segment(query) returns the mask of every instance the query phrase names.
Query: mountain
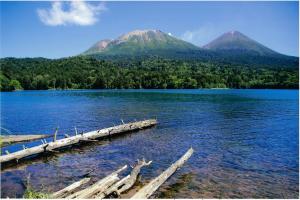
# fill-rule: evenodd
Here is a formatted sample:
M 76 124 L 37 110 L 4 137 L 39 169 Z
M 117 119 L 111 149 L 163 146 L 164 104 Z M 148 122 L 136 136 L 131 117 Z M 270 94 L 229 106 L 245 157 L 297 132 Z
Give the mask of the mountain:
M 268 48 L 252 39 L 241 33 L 237 31 L 232 31 L 225 33 L 216 39 L 204 46 L 202 47 L 205 49 L 213 50 L 218 51 L 227 51 L 244 53 L 263 56 L 277 56 L 282 55 Z
M 159 30 L 137 30 L 130 32 L 121 36 L 116 39 L 112 40 L 102 40 L 93 45 L 93 46 L 83 53 L 85 55 L 93 55 L 97 54 L 106 55 L 140 55 L 168 53 L 169 54 L 172 52 L 185 52 L 193 50 L 198 50 L 200 48 L 192 44 L 176 38 Z
M 136 30 L 120 36 L 116 39 L 111 40 L 107 39 L 99 41 L 81 55 L 91 56 L 98 59 L 119 60 L 129 62 L 139 59 L 156 56 L 164 58 L 182 60 L 194 60 L 204 62 L 211 62 L 218 63 L 221 65 L 245 65 L 255 67 L 298 67 L 298 57 L 288 56 L 276 52 L 237 31 L 227 32 L 203 47 L 199 47 L 190 43 L 174 37 L 170 34 L 165 33 L 159 30 Z

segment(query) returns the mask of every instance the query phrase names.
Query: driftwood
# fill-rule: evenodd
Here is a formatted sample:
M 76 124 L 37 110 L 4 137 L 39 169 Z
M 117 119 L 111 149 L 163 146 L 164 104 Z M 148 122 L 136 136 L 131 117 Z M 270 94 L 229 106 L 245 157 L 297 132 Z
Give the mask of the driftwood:
M 65 198 L 69 199 L 78 198 L 82 199 L 83 198 L 95 198 L 102 199 L 107 196 L 114 193 L 118 195 L 128 190 L 133 186 L 136 181 L 142 167 L 150 165 L 152 161 L 147 162 L 143 159 L 142 161 L 138 160 L 137 164 L 132 170 L 130 174 L 120 180 L 119 173 L 127 168 L 127 165 L 126 165 L 114 172 L 104 178 L 89 186 L 82 190 L 78 191 L 74 193 L 73 192 L 81 186 L 89 182 L 90 178 L 85 178 L 77 182 L 76 182 L 61 190 L 52 194 L 50 198 Z
M 153 119 L 148 120 L 129 123 L 116 126 L 95 131 L 88 132 L 83 134 L 79 134 L 74 136 L 58 140 L 55 140 L 56 138 L 57 131 L 56 131 L 53 142 L 51 142 L 30 148 L 28 148 L 6 155 L 1 155 L 0 158 L 0 163 L 3 163 L 15 160 L 17 161 L 22 158 L 33 155 L 49 151 L 50 152 L 54 150 L 84 141 L 92 141 L 98 138 L 107 137 L 112 135 L 116 135 L 120 133 L 124 133 L 125 132 L 138 130 L 153 126 L 153 125 L 157 124 L 157 120 Z
M 3 136 L 0 136 L 1 141 L 2 139 L 2 146 L 4 146 L 15 143 L 26 142 L 44 138 L 51 137 L 51 135 L 2 135 Z
M 166 180 L 179 168 L 189 159 L 193 152 L 193 150 L 191 147 L 180 159 L 173 164 L 166 170 L 156 178 L 154 179 L 149 183 L 141 189 L 130 198 L 134 199 L 145 199 L 150 197 Z
M 119 173 L 126 169 L 128 165 L 126 165 L 102 179 L 87 187 L 74 193 L 72 193 L 85 184 L 90 181 L 90 178 L 85 178 L 77 182 L 76 182 L 61 190 L 52 194 L 50 197 L 53 198 L 81 199 L 89 199 L 93 198 L 102 199 L 108 197 L 113 194 L 119 196 L 123 193 L 131 189 L 136 181 L 142 167 L 150 165 L 153 161 L 146 162 L 144 158 L 142 161 L 138 160 L 137 164 L 133 168 L 130 174 L 126 176 L 120 180 Z M 135 199 L 145 199 L 150 197 L 169 177 L 175 173 L 178 168 L 179 168 L 189 159 L 193 152 L 191 147 L 182 157 L 173 164 L 166 170 L 156 178 L 154 179 L 135 194 L 132 198 Z
M 130 174 L 121 180 L 110 187 L 105 191 L 103 191 L 103 192 L 93 196 L 93 198 L 97 198 L 102 199 L 107 196 L 113 193 L 118 194 L 116 195 L 120 196 L 120 194 L 128 190 L 133 186 L 136 181 L 142 167 L 150 165 L 153 162 L 151 161 L 147 162 L 143 159 L 141 162 L 139 159 L 137 165 L 133 168 Z
M 63 198 L 69 195 L 71 195 L 71 193 L 81 186 L 89 182 L 90 180 L 90 178 L 85 178 L 81 179 L 82 180 L 76 182 L 61 190 L 56 192 L 51 195 L 51 198 Z
M 103 193 L 99 193 L 93 196 L 93 198 L 100 199 L 102 199 L 115 192 L 117 193 L 118 189 L 124 185 L 126 181 L 130 178 L 130 175 L 128 175 L 122 179 L 121 180 L 117 182 L 106 190 L 106 191 L 101 192 Z
M 124 166 L 118 170 L 112 173 L 106 177 L 98 181 L 92 185 L 86 188 L 71 195 L 66 197 L 67 199 L 76 198 L 89 198 L 96 194 L 97 193 L 101 193 L 106 190 L 112 185 L 118 181 L 119 180 L 118 173 L 119 173 L 127 168 L 127 165 Z

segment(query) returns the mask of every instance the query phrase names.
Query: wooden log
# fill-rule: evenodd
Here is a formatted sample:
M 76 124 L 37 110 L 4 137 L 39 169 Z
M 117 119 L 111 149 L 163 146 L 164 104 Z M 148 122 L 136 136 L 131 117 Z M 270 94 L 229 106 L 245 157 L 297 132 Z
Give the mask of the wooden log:
M 137 179 L 138 175 L 139 174 L 142 167 L 150 165 L 152 162 L 153 161 L 146 162 L 144 158 L 142 161 L 138 160 L 138 162 L 136 166 L 135 166 L 131 172 L 130 177 L 121 188 L 116 191 L 118 195 L 119 195 L 124 192 L 131 188 L 133 186 Z
M 193 148 L 190 148 L 180 159 L 173 164 L 166 170 L 164 172 L 154 179 L 149 183 L 132 196 L 131 199 L 144 199 L 148 198 L 165 182 L 171 175 L 175 173 L 178 168 L 179 168 L 189 159 L 193 152 Z
M 136 181 L 142 167 L 150 165 L 152 162 L 153 161 L 146 162 L 144 158 L 142 161 L 138 160 L 138 162 L 129 175 L 124 178 L 107 189 L 107 190 L 97 194 L 98 195 L 93 196 L 93 198 L 97 198 L 102 199 L 107 196 L 113 193 L 116 193 L 119 197 L 120 195 L 120 194 L 128 190 L 133 186 Z
M 121 179 L 117 176 L 119 175 L 115 175 L 113 176 L 112 176 L 108 178 L 107 177 L 105 181 L 102 181 L 104 182 L 100 185 L 96 186 L 95 187 L 90 189 L 87 194 L 82 194 L 75 198 L 83 199 L 90 198 L 93 198 L 91 197 L 98 193 L 101 193 L 106 190 L 115 183 Z
M 0 137 L 2 141 L 2 146 L 5 146 L 10 144 L 24 142 L 33 141 L 39 139 L 50 137 L 52 136 L 50 135 L 6 135 L 8 136 L 4 135 L 1 135 Z
M 101 193 L 112 185 L 119 180 L 118 173 L 119 173 L 127 168 L 127 165 L 126 165 L 114 172 L 102 179 L 98 181 L 92 185 L 84 189 L 66 197 L 67 199 L 76 198 L 89 198 L 95 194 L 97 193 Z
M 101 138 L 113 135 L 117 135 L 121 133 L 142 129 L 153 126 L 157 124 L 157 120 L 150 119 L 150 120 L 135 122 L 130 123 L 113 127 L 103 129 L 89 132 L 67 138 L 62 139 L 47 143 L 47 147 L 44 144 L 30 148 L 25 149 L 15 152 L 11 153 L 8 155 L 1 155 L 0 158 L 0 163 L 3 163 L 23 158 L 29 156 L 52 150 L 57 149 L 78 143 L 81 141 L 88 140 L 93 140 L 99 138 Z
M 105 191 L 101 193 L 99 193 L 94 196 L 93 197 L 93 198 L 102 199 L 107 196 L 115 192 L 116 192 L 119 197 L 118 190 L 118 189 L 122 187 L 130 177 L 130 175 L 128 175 L 110 187 Z
M 56 192 L 51 195 L 51 198 L 62 198 L 72 194 L 72 192 L 76 190 L 76 189 L 89 182 L 90 180 L 90 178 L 84 178 L 64 188 L 63 189 Z
M 117 175 L 112 175 L 114 176 L 107 177 L 103 179 L 102 179 L 91 186 L 80 191 L 74 193 L 74 194 L 64 197 L 68 199 L 83 198 L 87 198 L 95 193 L 96 193 L 102 189 L 103 188 L 107 188 L 111 185 L 118 181 L 119 179 Z
M 97 142 L 99 140 L 91 139 L 84 139 L 80 140 L 80 142 Z

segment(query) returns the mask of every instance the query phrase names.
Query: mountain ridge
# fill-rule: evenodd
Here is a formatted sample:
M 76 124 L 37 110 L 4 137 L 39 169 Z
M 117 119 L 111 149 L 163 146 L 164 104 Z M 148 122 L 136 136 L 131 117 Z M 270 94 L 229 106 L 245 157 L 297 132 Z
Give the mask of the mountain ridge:
M 148 29 L 150 30 L 136 30 L 123 34 L 115 39 L 109 40 L 108 39 L 99 41 L 86 51 L 80 55 L 91 56 L 98 59 L 118 60 L 129 60 L 146 58 L 155 56 L 169 59 L 190 60 L 195 60 L 207 62 L 222 63 L 228 63 L 252 66 L 273 67 L 298 67 L 298 57 L 289 56 L 281 54 L 267 47 L 243 34 L 238 31 L 232 31 L 225 33 L 206 45 L 200 47 L 175 37 L 170 34 L 165 33 L 160 30 Z

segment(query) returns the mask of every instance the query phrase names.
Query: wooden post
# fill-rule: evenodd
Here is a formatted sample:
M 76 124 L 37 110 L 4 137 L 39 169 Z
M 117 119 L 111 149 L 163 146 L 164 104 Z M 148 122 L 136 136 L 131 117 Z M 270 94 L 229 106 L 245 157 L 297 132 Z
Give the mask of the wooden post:
M 75 135 L 78 135 L 77 128 L 75 126 Z
M 180 159 L 173 164 L 166 170 L 164 172 L 154 179 L 152 181 L 142 188 L 130 198 L 134 199 L 146 199 L 150 197 L 168 178 L 173 174 L 175 173 L 177 169 L 181 167 L 190 157 L 193 153 L 193 148 L 190 148 Z
M 57 126 L 55 133 L 54 132 L 53 142 L 56 142 L 57 132 L 58 132 L 58 128 Z

